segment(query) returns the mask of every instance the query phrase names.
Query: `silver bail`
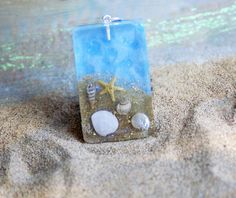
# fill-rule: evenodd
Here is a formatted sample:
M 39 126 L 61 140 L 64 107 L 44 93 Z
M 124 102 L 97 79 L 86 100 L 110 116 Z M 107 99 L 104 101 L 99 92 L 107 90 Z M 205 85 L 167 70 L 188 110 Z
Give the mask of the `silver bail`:
M 116 22 L 123 21 L 118 17 L 112 17 L 109 15 L 105 15 L 103 18 L 103 22 L 106 28 L 107 40 L 109 41 L 111 40 L 111 36 L 110 25 L 112 22 Z
M 110 41 L 111 40 L 110 25 L 112 21 L 112 17 L 109 15 L 105 15 L 103 18 L 103 22 L 106 28 L 106 30 L 107 40 Z

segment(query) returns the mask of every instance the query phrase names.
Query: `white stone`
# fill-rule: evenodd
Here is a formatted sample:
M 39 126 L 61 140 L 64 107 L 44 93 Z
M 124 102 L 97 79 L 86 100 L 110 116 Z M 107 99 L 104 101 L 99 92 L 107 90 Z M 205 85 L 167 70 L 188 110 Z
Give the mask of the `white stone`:
M 150 121 L 148 117 L 143 113 L 138 113 L 134 115 L 131 120 L 131 123 L 134 128 L 141 130 L 148 130 L 150 126 Z
M 115 115 L 114 115 L 110 112 L 106 111 L 102 110 L 104 111 L 100 111 L 96 112 L 91 116 L 92 124 L 97 134 L 104 137 L 108 135 L 112 134 L 116 132 L 119 126 L 119 124 L 118 120 Z

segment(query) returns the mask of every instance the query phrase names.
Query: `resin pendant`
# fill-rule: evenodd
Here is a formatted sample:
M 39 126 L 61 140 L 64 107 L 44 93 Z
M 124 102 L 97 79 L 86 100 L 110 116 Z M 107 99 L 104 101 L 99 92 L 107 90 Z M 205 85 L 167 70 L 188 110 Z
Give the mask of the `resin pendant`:
M 135 21 L 122 20 L 106 15 L 103 19 L 104 23 L 91 25 L 86 25 L 76 28 L 73 34 L 74 51 L 79 93 L 83 135 L 85 141 L 89 143 L 94 143 L 129 140 L 141 138 L 145 138 L 153 132 L 154 128 L 154 123 L 152 105 L 152 98 L 150 77 L 144 28 L 142 23 Z

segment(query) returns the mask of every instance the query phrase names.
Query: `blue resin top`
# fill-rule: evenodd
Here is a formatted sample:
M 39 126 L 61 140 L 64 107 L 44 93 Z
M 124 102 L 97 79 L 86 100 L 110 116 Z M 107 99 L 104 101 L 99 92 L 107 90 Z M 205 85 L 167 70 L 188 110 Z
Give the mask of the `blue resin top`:
M 106 34 L 106 27 L 102 24 L 80 26 L 76 29 L 73 34 L 75 59 L 77 74 L 77 78 L 79 81 L 88 76 L 99 76 L 101 80 L 106 80 L 114 76 L 117 78 L 117 83 L 127 89 L 135 86 L 143 90 L 147 94 L 151 94 L 151 87 L 146 42 L 143 24 L 135 21 L 122 21 L 118 22 L 115 22 L 110 25 L 111 39 L 109 42 Z

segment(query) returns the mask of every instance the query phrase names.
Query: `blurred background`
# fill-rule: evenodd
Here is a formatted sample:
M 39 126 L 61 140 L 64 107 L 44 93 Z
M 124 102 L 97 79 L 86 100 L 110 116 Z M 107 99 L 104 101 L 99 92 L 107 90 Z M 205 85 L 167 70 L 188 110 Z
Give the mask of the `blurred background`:
M 149 60 L 151 67 L 162 67 L 175 64 L 181 62 L 194 62 L 199 63 L 233 55 L 236 51 L 236 3 L 232 0 L 152 0 L 146 1 L 128 0 L 124 1 L 116 0 L 112 1 L 104 0 L 52 0 L 48 1 L 44 0 L 0 0 L 0 7 L 0 103 L 18 102 L 30 99 L 36 96 L 49 94 L 53 93 L 68 97 L 77 95 L 71 33 L 76 26 L 83 24 L 100 22 L 102 16 L 108 14 L 126 19 L 142 19 L 145 24 L 149 54 Z

